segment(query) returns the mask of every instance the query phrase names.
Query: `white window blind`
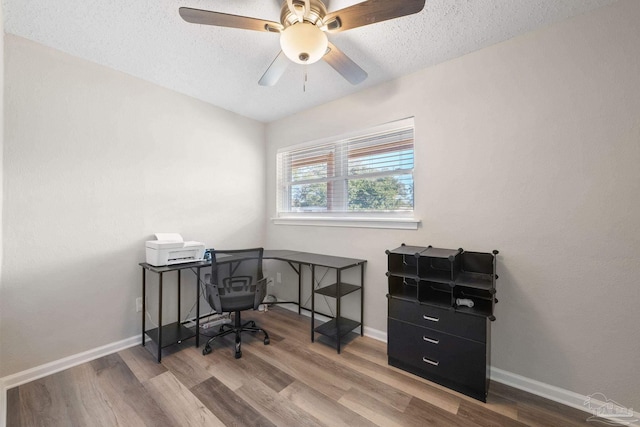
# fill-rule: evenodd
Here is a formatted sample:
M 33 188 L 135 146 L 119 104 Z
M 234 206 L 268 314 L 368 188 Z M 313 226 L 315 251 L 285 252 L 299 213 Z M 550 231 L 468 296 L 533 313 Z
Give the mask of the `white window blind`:
M 319 141 L 282 149 L 277 153 L 278 195 L 278 217 L 313 215 L 369 215 L 411 213 L 414 206 L 414 184 L 413 180 L 414 160 L 414 128 L 413 119 L 409 118 L 345 136 Z

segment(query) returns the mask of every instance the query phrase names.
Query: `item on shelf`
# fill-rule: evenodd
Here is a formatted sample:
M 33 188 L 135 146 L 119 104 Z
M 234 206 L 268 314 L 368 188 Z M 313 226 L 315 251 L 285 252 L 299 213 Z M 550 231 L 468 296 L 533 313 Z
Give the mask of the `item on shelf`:
M 466 306 L 470 308 L 473 308 L 474 306 L 474 302 L 470 299 L 463 299 L 459 298 L 457 299 L 456 300 L 456 305 L 461 306 Z

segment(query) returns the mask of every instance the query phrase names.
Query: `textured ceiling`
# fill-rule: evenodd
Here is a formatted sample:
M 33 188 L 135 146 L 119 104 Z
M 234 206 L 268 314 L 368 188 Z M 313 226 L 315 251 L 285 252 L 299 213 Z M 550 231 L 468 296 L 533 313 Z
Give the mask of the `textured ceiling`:
M 274 87 L 262 87 L 256 83 L 279 51 L 279 35 L 270 33 L 188 24 L 179 17 L 178 8 L 183 6 L 279 21 L 281 0 L 185 0 L 177 2 L 170 0 L 4 0 L 5 31 L 115 69 L 255 119 L 268 122 L 338 98 L 365 88 L 468 53 L 616 1 L 612 0 L 428 0 L 423 11 L 418 14 L 330 35 L 329 40 L 369 73 L 368 80 L 354 87 L 322 61 L 306 67 L 308 81 L 303 92 L 304 66 L 291 63 L 279 82 Z M 330 12 L 360 2 L 356 0 L 331 0 L 325 2 Z

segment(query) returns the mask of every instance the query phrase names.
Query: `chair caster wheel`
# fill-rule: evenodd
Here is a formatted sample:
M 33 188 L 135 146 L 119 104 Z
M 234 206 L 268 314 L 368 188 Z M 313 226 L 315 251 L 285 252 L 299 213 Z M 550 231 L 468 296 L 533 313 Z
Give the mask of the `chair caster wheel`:
M 264 339 L 264 345 L 268 345 L 270 344 L 270 340 L 268 337 Z
M 205 355 L 210 354 L 212 350 L 210 346 L 206 345 L 202 351 L 202 354 Z
M 241 352 L 236 352 L 234 355 L 235 358 L 238 359 L 242 357 L 242 352 L 240 351 Z

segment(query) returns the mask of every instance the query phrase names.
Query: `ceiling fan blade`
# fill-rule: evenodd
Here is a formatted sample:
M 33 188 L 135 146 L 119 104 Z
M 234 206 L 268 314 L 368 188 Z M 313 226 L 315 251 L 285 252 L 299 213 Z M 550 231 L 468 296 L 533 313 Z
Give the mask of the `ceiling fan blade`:
M 324 55 L 323 59 L 349 82 L 354 85 L 356 85 L 362 82 L 367 78 L 368 74 L 344 53 L 338 49 L 331 43 L 329 41 L 329 51 Z
M 251 30 L 258 31 L 279 32 L 285 28 L 279 23 L 271 21 L 248 17 L 221 13 L 217 12 L 183 7 L 179 7 L 179 15 L 186 21 L 191 23 L 218 26 Z
M 274 86 L 286 70 L 290 61 L 282 51 L 276 56 L 276 57 L 270 65 L 259 81 L 259 85 L 264 86 Z
M 359 27 L 400 17 L 417 13 L 423 9 L 425 4 L 425 0 L 403 0 L 399 1 L 377 0 L 368 0 L 327 14 L 323 22 L 326 26 L 328 31 L 333 32 L 337 32 Z

